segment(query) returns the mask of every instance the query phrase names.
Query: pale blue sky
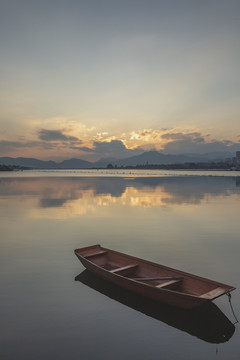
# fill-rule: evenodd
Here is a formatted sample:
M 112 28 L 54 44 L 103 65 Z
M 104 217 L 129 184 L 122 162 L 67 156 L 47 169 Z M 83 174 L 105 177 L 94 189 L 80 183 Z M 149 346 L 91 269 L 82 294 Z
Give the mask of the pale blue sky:
M 0 122 L 1 126 L 0 143 L 0 156 L 33 156 L 41 158 L 60 158 L 77 157 L 91 160 L 105 155 L 98 152 L 100 142 L 108 142 L 108 153 L 115 149 L 116 141 L 122 141 L 124 150 L 136 148 L 136 152 L 152 148 L 177 152 L 215 150 L 235 150 L 240 140 L 239 111 L 240 87 L 240 1 L 227 0 L 189 1 L 179 0 L 157 1 L 151 0 L 115 1 L 31 0 L 0 0 L 0 44 L 1 48 L 0 63 Z M 43 140 L 40 136 L 43 130 L 50 135 Z M 50 137 L 57 132 L 60 136 Z

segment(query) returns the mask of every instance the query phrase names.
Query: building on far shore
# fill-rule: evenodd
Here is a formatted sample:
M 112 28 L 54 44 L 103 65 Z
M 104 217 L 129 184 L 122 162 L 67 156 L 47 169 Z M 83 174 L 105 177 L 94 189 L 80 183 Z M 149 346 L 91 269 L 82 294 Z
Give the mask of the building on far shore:
M 235 167 L 238 171 L 240 168 L 240 151 L 236 151 L 236 157 L 233 157 L 232 159 L 232 163 L 234 167 L 231 169 L 235 169 Z
M 236 154 L 236 163 L 239 164 L 240 164 L 240 151 L 237 151 Z

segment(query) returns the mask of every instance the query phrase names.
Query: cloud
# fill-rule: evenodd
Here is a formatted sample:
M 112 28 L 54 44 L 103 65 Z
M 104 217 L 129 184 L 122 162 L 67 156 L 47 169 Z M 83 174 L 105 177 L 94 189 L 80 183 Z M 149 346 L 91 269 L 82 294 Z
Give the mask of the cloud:
M 38 138 L 44 141 L 75 141 L 82 142 L 77 137 L 66 135 L 61 131 L 59 130 L 54 130 L 40 129 L 38 132 Z
M 162 136 L 166 131 L 166 129 L 144 129 L 142 130 L 130 132 L 130 140 L 135 140 L 145 142 L 147 142 L 152 141 L 150 142 L 156 141 L 160 141 L 162 137 Z
M 39 142 L 37 141 L 31 141 L 27 142 L 23 141 L 14 141 L 0 140 L 0 152 L 5 153 L 3 152 L 10 151 L 13 149 L 33 148 L 39 146 Z
M 179 132 L 175 133 L 167 133 L 162 135 L 161 137 L 164 139 L 170 140 L 177 141 L 189 140 L 190 139 L 197 142 L 204 142 L 205 140 L 204 136 L 200 133 L 198 132 L 184 133 Z
M 19 151 L 19 156 L 24 156 L 25 151 L 30 149 L 35 150 L 50 150 L 57 151 L 72 148 L 75 146 L 82 144 L 82 141 L 76 137 L 63 134 L 60 130 L 50 130 L 42 129 L 38 131 L 38 136 L 39 140 L 26 141 L 24 136 L 20 137 L 16 140 L 0 140 L 0 153 L 5 154 L 11 153 L 12 151 L 18 154 Z
M 240 147 L 240 142 L 235 142 L 228 140 L 214 140 L 209 139 L 210 134 L 204 135 L 198 132 L 182 133 L 184 132 L 179 132 L 175 133 L 167 133 L 161 136 L 163 139 L 168 141 L 164 146 L 163 153 L 196 153 L 219 152 L 229 152 L 229 151 L 233 152 L 237 151 Z
M 81 151 L 90 153 L 94 153 L 95 151 L 95 149 L 84 146 L 71 146 L 71 149 Z
M 226 139 L 217 140 L 213 138 L 211 134 L 207 133 L 205 134 L 198 130 L 174 128 L 169 128 L 153 129 L 149 128 L 147 129 L 139 130 L 131 132 L 126 144 L 137 145 L 145 150 L 155 149 L 164 153 L 176 154 L 185 153 L 197 153 L 201 154 L 211 152 L 218 152 L 233 153 L 238 150 L 240 150 L 240 142 L 236 135 L 237 142 Z
M 128 149 L 121 140 L 112 140 L 110 141 L 95 141 L 92 148 L 88 147 L 79 147 L 78 149 L 82 151 L 88 152 L 92 152 L 102 157 L 111 157 L 122 158 L 140 154 L 144 151 L 143 149 L 139 147 L 139 148 L 132 150 L 133 149 Z
M 207 133 L 205 134 L 198 130 L 174 128 L 170 129 L 147 129 L 121 134 L 117 139 L 117 135 L 111 136 L 107 133 L 101 133 L 102 137 L 108 135 L 108 138 L 102 139 L 94 136 L 90 137 L 84 137 L 81 141 L 77 136 L 69 135 L 69 130 L 48 130 L 43 128 L 35 132 L 36 137 L 31 140 L 24 136 L 9 140 L 0 139 L 0 152 L 1 156 L 17 156 L 53 159 L 63 159 L 75 157 L 90 161 L 96 161 L 102 158 L 112 158 L 121 159 L 141 154 L 145 151 L 156 150 L 166 154 L 181 154 L 192 153 L 201 154 L 213 152 L 220 152 L 225 153 L 226 158 L 232 156 L 236 151 L 240 150 L 240 141 L 236 134 L 236 140 L 223 139 L 219 140 L 213 139 L 211 135 Z M 71 135 L 76 133 L 70 132 Z
M 98 153 L 102 154 L 111 152 L 118 153 L 126 152 L 127 150 L 127 149 L 121 140 L 113 140 L 109 142 L 102 141 L 104 142 L 100 142 L 96 141 L 94 143 L 95 151 Z

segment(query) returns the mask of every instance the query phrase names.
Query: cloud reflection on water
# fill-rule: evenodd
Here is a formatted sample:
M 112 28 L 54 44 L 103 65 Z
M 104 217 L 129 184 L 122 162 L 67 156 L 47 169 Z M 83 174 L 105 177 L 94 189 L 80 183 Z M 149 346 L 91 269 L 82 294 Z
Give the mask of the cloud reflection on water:
M 234 196 L 239 196 L 239 178 L 189 177 L 153 178 L 93 178 L 59 177 L 53 178 L 49 177 L 41 178 L 9 178 L 0 180 L 0 195 L 3 202 L 5 197 L 12 198 L 16 201 L 21 199 L 21 202 L 30 197 L 35 204 L 31 217 L 65 218 L 71 216 L 78 216 L 89 212 L 94 213 L 98 208 L 109 207 L 139 207 L 143 208 L 178 207 L 186 205 L 197 206 L 214 198 Z

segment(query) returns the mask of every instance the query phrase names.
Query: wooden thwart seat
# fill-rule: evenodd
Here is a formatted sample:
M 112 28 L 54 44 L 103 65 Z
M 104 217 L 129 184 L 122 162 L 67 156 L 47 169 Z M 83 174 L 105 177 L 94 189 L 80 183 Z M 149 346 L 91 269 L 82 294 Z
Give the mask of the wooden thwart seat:
M 119 273 L 126 270 L 137 268 L 139 266 L 136 264 L 129 264 L 131 265 L 127 265 L 122 267 L 120 267 L 109 271 L 112 273 Z
M 154 287 L 161 288 L 165 288 L 165 287 L 167 288 L 172 286 L 173 285 L 177 285 L 181 283 L 182 281 L 182 279 L 177 279 L 179 280 L 170 280 L 157 285 Z
M 89 254 L 84 255 L 85 258 L 88 258 L 94 256 L 102 255 L 108 252 L 106 251 L 101 250 L 103 251 L 100 250 L 96 250 L 98 251 L 92 252 Z
M 140 281 L 145 281 L 162 280 L 182 280 L 185 278 L 181 276 L 171 276 L 163 277 L 158 276 L 156 277 L 141 277 L 133 278 L 133 280 Z
M 202 298 L 208 299 L 212 299 L 221 295 L 225 293 L 226 291 L 225 289 L 221 287 L 218 287 L 208 292 L 201 295 L 199 296 Z

